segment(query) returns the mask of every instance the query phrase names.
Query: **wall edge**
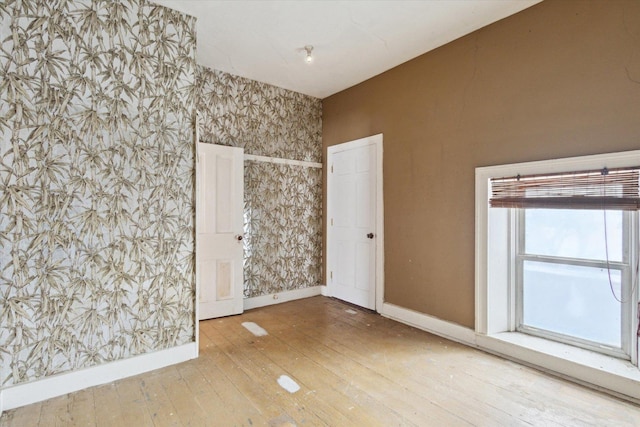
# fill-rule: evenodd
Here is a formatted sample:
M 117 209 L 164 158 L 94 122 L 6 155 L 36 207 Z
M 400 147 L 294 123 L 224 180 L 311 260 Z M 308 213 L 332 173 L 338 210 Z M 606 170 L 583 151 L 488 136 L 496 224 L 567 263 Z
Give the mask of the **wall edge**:
M 194 341 L 180 346 L 128 358 L 95 366 L 64 373 L 33 381 L 8 387 L 0 390 L 0 415 L 3 411 L 20 407 L 91 387 L 107 383 L 197 358 L 197 346 Z
M 295 300 L 307 298 L 320 295 L 322 294 L 322 286 L 314 286 L 305 288 L 297 289 L 264 295 L 255 297 L 247 298 L 244 301 L 244 310 L 248 310 L 261 307 L 287 302 Z

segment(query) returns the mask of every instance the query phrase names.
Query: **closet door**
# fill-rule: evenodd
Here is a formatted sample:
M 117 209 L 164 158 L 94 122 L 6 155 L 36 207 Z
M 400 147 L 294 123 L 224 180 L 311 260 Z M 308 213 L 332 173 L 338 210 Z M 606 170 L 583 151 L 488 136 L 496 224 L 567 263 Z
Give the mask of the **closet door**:
M 378 296 L 377 258 L 378 250 L 382 250 L 381 232 L 382 228 L 378 220 L 378 203 L 383 202 L 378 195 L 379 178 L 378 173 L 378 146 L 383 138 L 379 135 L 329 147 L 328 152 L 328 169 L 327 201 L 328 205 L 327 276 L 327 284 L 330 295 L 357 305 L 375 310 Z

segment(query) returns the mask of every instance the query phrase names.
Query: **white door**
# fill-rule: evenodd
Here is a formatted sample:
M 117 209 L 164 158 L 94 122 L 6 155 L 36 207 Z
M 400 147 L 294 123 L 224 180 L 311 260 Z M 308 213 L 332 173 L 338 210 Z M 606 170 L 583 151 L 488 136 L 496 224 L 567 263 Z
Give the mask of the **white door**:
M 196 226 L 197 240 L 196 261 L 199 286 L 199 320 L 243 313 L 243 197 L 244 185 L 243 162 L 243 149 L 212 144 L 198 143 L 197 178 L 197 195 Z
M 376 309 L 376 298 L 377 246 L 381 243 L 380 239 L 382 231 L 381 218 L 377 218 L 379 192 L 381 188 L 377 179 L 378 157 L 381 153 L 381 147 L 376 142 L 382 143 L 382 134 L 328 148 L 328 212 L 327 255 L 328 263 L 327 274 L 328 290 L 330 295 L 351 303 L 371 309 Z

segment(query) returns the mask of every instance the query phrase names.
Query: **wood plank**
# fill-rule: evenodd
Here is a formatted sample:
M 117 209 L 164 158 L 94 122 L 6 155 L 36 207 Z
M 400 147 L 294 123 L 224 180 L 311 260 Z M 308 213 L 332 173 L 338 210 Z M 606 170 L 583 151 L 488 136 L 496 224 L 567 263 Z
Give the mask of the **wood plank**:
M 110 383 L 91 388 L 94 394 L 94 401 L 98 402 L 95 408 L 96 425 L 100 427 L 116 427 L 124 425 L 126 421 L 122 410 L 127 408 L 122 408 L 121 405 L 117 387 L 115 383 Z
M 373 426 L 382 424 L 377 420 L 338 394 L 336 389 L 320 378 L 317 364 L 301 365 L 304 361 L 294 354 L 279 340 L 264 337 L 253 339 L 246 331 L 236 324 L 232 329 L 227 327 L 225 337 L 241 347 L 249 339 L 249 345 L 258 351 L 254 355 L 261 366 L 265 366 L 265 359 L 269 360 L 269 365 L 293 378 L 303 389 L 296 393 L 306 393 L 305 400 L 310 400 L 312 394 L 313 399 L 320 402 L 309 402 L 308 405 L 312 405 L 316 408 L 322 407 L 322 411 L 331 413 L 331 420 L 338 416 L 343 417 L 348 425 L 358 422 Z M 278 378 L 277 372 L 273 372 L 272 383 Z M 285 350 L 281 353 L 281 357 L 275 357 L 278 350 Z M 323 387 L 328 388 L 323 394 Z
M 212 408 L 212 412 L 221 414 L 220 425 L 251 425 L 266 424 L 268 418 L 276 417 L 281 414 L 282 410 L 261 399 L 261 390 L 251 379 L 218 348 L 211 344 L 194 365 L 200 375 L 205 379 L 206 383 L 200 383 L 198 387 L 205 394 L 196 396 L 196 400 L 204 406 Z M 261 404 L 254 404 L 251 396 Z M 201 322 L 201 331 L 203 326 L 205 322 Z M 205 336 L 203 331 L 200 336 Z M 208 329 L 205 324 L 204 329 Z
M 38 402 L 27 406 L 7 411 L 4 411 L 0 417 L 0 426 L 9 427 L 38 426 L 40 422 L 41 410 L 42 402 Z
M 455 396 L 443 402 L 448 393 L 443 393 L 442 388 L 433 389 L 435 384 L 419 385 L 414 382 L 405 380 L 389 370 L 389 362 L 385 357 L 384 367 L 376 366 L 368 366 L 372 371 L 399 387 L 408 390 L 434 404 L 442 408 L 446 407 L 446 411 L 454 414 L 458 412 L 465 415 L 460 417 L 471 423 L 482 423 L 484 419 L 513 425 L 516 421 L 513 417 L 501 411 L 491 410 L 492 414 L 488 418 L 484 413 L 488 409 L 483 407 L 483 411 L 479 411 L 470 404 L 470 400 L 460 396 Z M 303 348 L 307 349 L 322 344 L 318 341 L 314 342 L 312 336 L 296 335 L 302 331 L 284 331 L 288 343 L 295 348 Z M 317 365 L 324 368 L 326 363 L 351 367 L 352 359 L 346 359 L 342 361 L 336 360 L 338 356 L 334 356 L 324 361 L 318 361 Z M 420 366 L 411 366 L 414 374 L 407 377 L 422 376 L 419 370 Z M 334 345 L 330 345 L 334 350 L 341 351 Z M 384 407 L 384 402 L 378 402 L 378 406 Z M 389 376 L 380 372 L 389 371 Z M 370 389 L 364 389 L 363 393 L 368 393 Z M 360 365 L 366 368 L 366 363 Z M 391 407 L 385 410 L 390 411 Z M 340 375 L 348 374 L 348 372 Z
M 69 412 L 70 406 L 72 402 L 72 398 L 70 394 L 46 400 L 42 403 L 41 412 L 39 423 L 41 425 L 61 427 L 69 425 L 71 422 L 71 417 Z
M 447 396 L 447 401 L 438 401 L 440 405 L 461 412 L 470 423 L 474 419 L 482 424 L 491 419 L 506 424 L 521 423 L 528 424 L 542 421 L 549 425 L 563 425 L 567 418 L 563 416 L 558 417 L 545 406 L 533 405 L 527 400 L 522 401 L 513 390 L 503 389 L 486 382 L 478 383 L 458 368 L 469 363 L 470 354 L 477 356 L 484 353 L 434 336 L 428 348 L 419 348 L 420 359 L 430 355 L 435 356 L 441 350 L 443 357 L 435 359 L 438 363 L 428 363 L 412 362 L 412 354 L 416 353 L 414 344 L 407 346 L 407 342 L 412 343 L 412 328 L 402 325 L 396 329 L 396 334 L 358 334 L 348 339 L 342 334 L 332 334 L 331 337 L 347 349 L 345 353 L 350 357 L 360 361 L 368 366 L 373 364 L 374 368 L 384 372 L 388 375 L 403 379 L 401 384 L 411 390 L 424 396 L 431 390 L 435 392 L 435 396 Z M 386 360 L 385 345 L 393 349 L 393 357 L 403 359 L 403 364 L 389 364 Z M 359 353 L 365 345 L 370 349 L 378 349 L 379 353 L 372 358 L 366 359 Z M 461 360 L 452 371 L 447 370 L 453 358 L 461 350 L 464 354 L 465 360 Z M 505 400 L 505 394 L 509 394 L 509 398 Z
M 204 425 L 209 415 L 195 399 L 191 390 L 181 375 L 177 367 L 174 366 L 164 369 L 162 374 L 158 376 L 159 381 L 176 412 L 176 414 L 182 425 Z
M 123 424 L 120 425 L 152 426 L 153 422 L 146 404 L 145 398 L 141 389 L 141 382 L 145 375 L 125 379 L 115 382 L 116 388 L 118 395 L 118 406 L 110 408 L 114 411 L 119 413 Z
M 332 365 L 331 369 L 336 369 L 336 374 L 351 381 L 358 388 L 369 391 L 380 403 L 390 402 L 385 406 L 404 409 L 403 414 L 411 414 L 407 417 L 412 423 L 420 425 L 426 421 L 443 425 L 470 425 L 456 415 L 435 406 L 431 403 L 407 393 L 403 388 L 396 386 L 393 382 L 358 364 L 354 364 L 337 351 L 328 346 L 320 346 L 319 353 L 315 353 L 315 357 L 324 356 L 323 361 L 324 366 Z M 312 340 L 307 340 L 300 346 L 304 348 L 304 354 L 316 351 L 318 346 Z
M 164 427 L 181 426 L 182 423 L 176 409 L 162 384 L 162 377 L 168 374 L 174 367 L 169 367 L 154 372 L 140 380 L 141 389 L 144 396 L 146 405 L 154 425 L 158 427 Z
M 93 388 L 81 390 L 71 395 L 72 402 L 69 409 L 69 413 L 71 420 L 69 425 L 74 426 L 92 426 L 96 425 L 96 418 Z
M 291 342 L 291 335 L 287 334 L 286 339 L 277 338 L 276 340 L 261 340 L 261 348 L 270 359 L 280 366 L 286 366 L 298 379 L 314 388 L 307 393 L 317 393 L 318 398 L 322 399 L 347 416 L 351 423 L 357 423 L 370 426 L 381 425 L 388 426 L 397 425 L 410 426 L 414 424 L 389 407 L 370 396 L 367 390 L 360 389 L 347 380 L 328 369 L 319 362 L 308 357 L 298 350 L 297 342 Z M 268 327 L 268 323 L 263 323 Z
M 321 402 L 310 402 L 308 395 L 297 395 L 288 393 L 278 385 L 277 380 L 281 374 L 288 374 L 267 359 L 259 356 L 248 347 L 241 350 L 230 341 L 230 333 L 224 329 L 233 322 L 227 322 L 222 325 L 216 324 L 214 329 L 209 329 L 204 332 L 223 350 L 223 354 L 245 374 L 255 386 L 244 390 L 249 399 L 261 406 L 267 405 L 271 408 L 269 420 L 280 416 L 288 416 L 298 424 L 310 423 L 314 425 L 330 425 L 332 415 L 336 417 L 336 421 L 344 425 L 345 419 Z M 276 415 L 272 410 L 276 408 L 280 409 Z
M 496 407 L 512 412 L 517 411 L 522 419 L 528 422 L 543 420 L 548 423 L 564 424 L 567 418 L 574 420 L 580 420 L 586 423 L 599 423 L 608 418 L 601 413 L 593 414 L 588 410 L 574 411 L 568 410 L 565 404 L 560 404 L 554 396 L 561 391 L 548 376 L 514 363 L 514 368 L 540 376 L 549 387 L 544 391 L 538 389 L 536 394 L 529 394 L 525 388 L 514 394 L 514 382 L 524 376 L 520 375 L 506 377 L 502 374 L 506 361 L 459 344 L 434 337 L 438 341 L 432 345 L 431 352 L 442 352 L 446 365 L 441 364 L 430 370 L 426 370 L 427 364 L 416 365 L 423 374 L 414 376 L 422 386 L 435 386 L 439 382 L 446 385 L 448 377 L 452 379 L 452 388 L 456 391 L 458 396 L 463 396 L 470 389 L 478 392 L 465 397 L 465 401 Z M 359 340 L 366 340 L 369 345 L 379 348 L 384 344 L 378 341 L 382 339 L 393 344 L 394 348 L 406 347 L 405 343 L 393 337 L 376 334 L 373 337 L 359 336 L 345 342 L 359 349 L 362 344 Z M 499 369 L 494 372 L 493 378 L 503 378 L 506 382 L 497 386 L 490 381 L 482 380 L 478 381 L 470 372 L 479 372 L 477 366 L 484 362 L 499 365 Z M 402 366 L 409 367 L 412 353 L 416 353 L 416 346 L 410 341 L 410 350 L 402 355 L 404 365 L 394 365 L 394 373 L 406 378 L 412 372 L 416 372 L 414 366 L 399 373 Z M 562 381 L 559 387 L 573 387 L 583 391 L 587 390 L 575 384 Z M 400 329 L 404 328 L 406 336 L 415 335 L 416 331 L 412 328 L 401 325 Z M 429 354 L 423 348 L 418 353 Z M 477 395 L 482 396 L 482 402 L 477 401 Z M 469 363 L 472 357 L 474 363 Z M 487 372 L 482 372 L 483 378 Z M 401 340 L 403 335 L 398 333 Z M 476 367 L 470 370 L 469 366 Z
M 200 322 L 200 358 L 183 363 L 6 412 L 0 418 L 0 426 L 49 426 L 62 425 L 135 426 L 192 425 L 207 426 L 382 425 L 386 426 L 459 425 L 547 425 L 552 426 L 591 425 L 640 426 L 639 406 L 421 331 L 329 298 L 313 298 L 256 309 L 237 316 Z M 287 374 L 301 386 L 300 391 L 291 394 L 278 385 L 276 381 L 281 374 Z M 269 332 L 265 337 L 255 337 L 240 324 L 247 321 L 256 323 Z
M 291 340 L 302 353 L 315 360 L 337 375 L 349 381 L 349 385 L 365 391 L 378 401 L 379 405 L 397 410 L 412 423 L 423 426 L 425 422 L 436 425 L 470 425 L 470 423 L 459 416 L 414 393 L 409 392 L 406 387 L 375 369 L 354 361 L 342 352 L 346 350 L 332 342 L 326 342 L 323 338 L 319 339 L 302 333 L 293 331 L 287 333 L 287 338 Z
M 480 401 L 475 397 L 480 396 L 485 399 L 495 393 L 495 387 L 489 387 L 484 384 L 469 385 L 457 374 L 443 373 L 442 366 L 428 363 L 429 350 L 421 349 L 417 358 L 411 346 L 407 346 L 406 337 L 399 333 L 380 337 L 375 334 L 357 334 L 350 336 L 345 332 L 329 337 L 335 341 L 332 345 L 339 349 L 350 359 L 355 360 L 386 377 L 397 382 L 401 386 L 441 407 L 458 414 L 469 422 L 484 424 L 492 420 L 501 424 L 527 423 L 539 419 L 537 413 L 532 416 L 532 420 L 516 418 L 502 410 Z M 399 359 L 403 363 L 393 363 Z

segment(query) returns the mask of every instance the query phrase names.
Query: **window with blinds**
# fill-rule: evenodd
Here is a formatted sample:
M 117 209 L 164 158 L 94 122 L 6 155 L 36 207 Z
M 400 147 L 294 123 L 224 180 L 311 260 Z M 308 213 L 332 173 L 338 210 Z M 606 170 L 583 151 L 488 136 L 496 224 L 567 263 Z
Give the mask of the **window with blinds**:
M 515 176 L 491 179 L 491 196 L 489 202 L 490 206 L 496 208 L 532 208 L 563 209 L 640 210 L 640 166 L 630 168 L 606 169 L 552 174 Z
M 489 206 L 493 208 L 517 208 L 513 216 L 513 261 L 515 301 L 515 327 L 517 331 L 577 346 L 622 358 L 629 358 L 631 354 L 630 337 L 634 307 L 628 302 L 634 300 L 635 291 L 631 260 L 633 236 L 631 213 L 640 211 L 640 166 L 623 168 L 522 175 L 490 179 L 491 188 Z
M 476 168 L 476 325 L 479 332 L 522 345 L 510 355 L 546 352 L 553 341 L 566 360 L 580 360 L 598 372 L 604 368 L 590 352 L 599 353 L 598 357 L 610 357 L 611 366 L 616 366 L 616 359 L 638 366 L 640 325 L 640 150 L 630 152 L 614 153 L 490 166 Z M 550 362 L 545 368 L 554 369 L 555 362 Z

